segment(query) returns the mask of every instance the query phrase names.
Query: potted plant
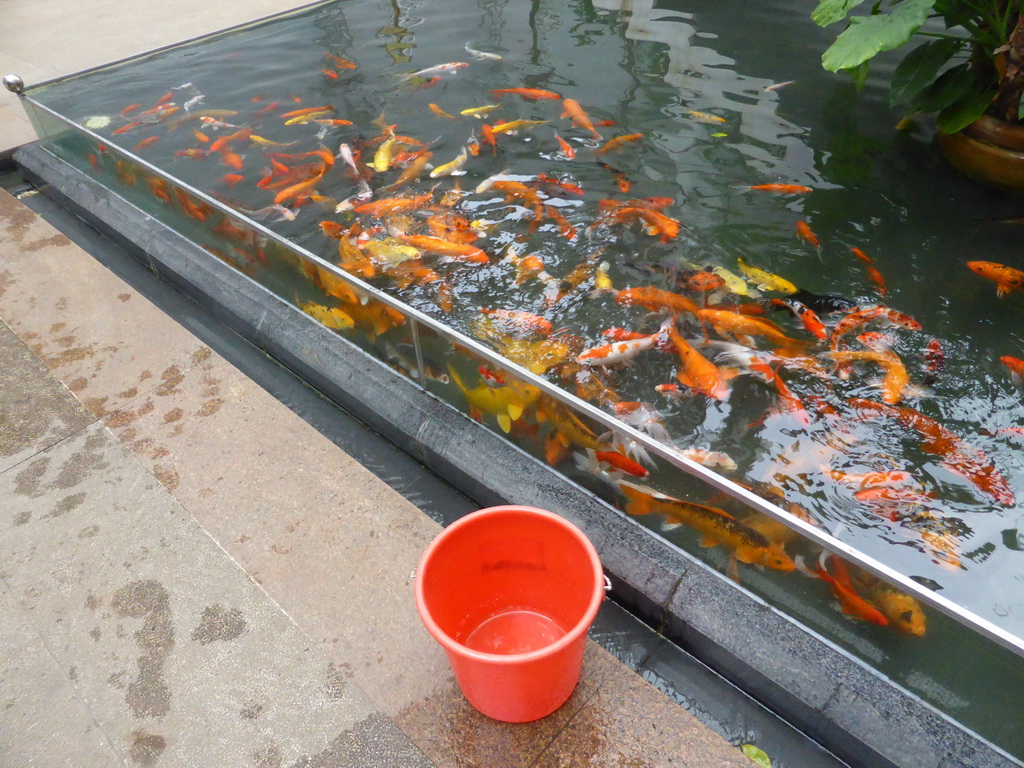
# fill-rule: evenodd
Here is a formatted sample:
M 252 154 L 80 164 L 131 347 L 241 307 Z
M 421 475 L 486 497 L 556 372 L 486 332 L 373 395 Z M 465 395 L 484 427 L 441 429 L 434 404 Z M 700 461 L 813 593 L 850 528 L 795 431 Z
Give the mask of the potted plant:
M 822 56 L 823 67 L 831 72 L 847 71 L 859 86 L 865 82 L 871 58 L 882 52 L 897 49 L 916 38 L 924 41 L 907 53 L 894 71 L 890 86 L 890 104 L 906 104 L 911 113 L 936 113 L 938 142 L 951 163 L 970 177 L 1000 188 L 1024 191 L 1024 110 L 1020 101 L 1024 87 L 1024 15 L 1018 0 L 878 0 L 865 14 L 849 15 L 865 0 L 821 0 L 811 15 L 815 22 L 824 27 L 846 19 L 848 24 Z

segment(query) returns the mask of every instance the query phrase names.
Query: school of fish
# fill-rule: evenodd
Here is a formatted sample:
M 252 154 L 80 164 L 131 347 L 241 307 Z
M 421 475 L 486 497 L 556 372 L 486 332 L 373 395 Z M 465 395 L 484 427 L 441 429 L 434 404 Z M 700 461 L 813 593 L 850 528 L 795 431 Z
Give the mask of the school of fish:
M 103 132 L 110 141 L 147 159 L 165 143 L 171 161 L 217 168 L 217 182 L 205 192 L 260 223 L 305 222 L 339 268 L 443 314 L 468 316 L 471 333 L 507 358 L 670 446 L 672 409 L 693 409 L 729 400 L 740 385 L 764 402 L 763 416 L 747 429 L 773 428 L 806 434 L 823 427 L 835 438 L 809 470 L 856 506 L 871 525 L 882 521 L 943 568 L 963 569 L 956 528 L 933 502 L 939 492 L 926 474 L 880 453 L 856 472 L 842 459 L 860 424 L 883 421 L 965 483 L 980 505 L 1014 506 L 1014 492 L 993 462 L 965 436 L 918 411 L 914 405 L 942 375 L 944 359 L 941 340 L 928 338 L 918 321 L 883 302 L 889 287 L 867 253 L 852 247 L 877 297 L 872 302 L 810 292 L 742 257 L 734 264 L 689 264 L 653 272 L 649 282 L 636 282 L 637 270 L 614 270 L 608 250 L 633 250 L 640 242 L 669 252 L 685 227 L 671 198 L 631 196 L 638 182 L 617 161 L 650 139 L 594 116 L 569 93 L 532 87 L 491 88 L 488 103 L 467 103 L 453 84 L 472 67 L 500 67 L 500 55 L 467 48 L 474 62 L 447 62 L 404 74 L 390 86 L 414 98 L 428 88 L 437 128 L 416 135 L 386 117 L 358 125 L 328 101 L 311 105 L 285 93 L 252 97 L 250 110 L 216 108 L 190 83 L 170 88 L 150 103 L 126 105 Z M 427 364 L 427 378 L 457 387 L 475 420 L 490 420 L 520 443 L 531 444 L 552 466 L 564 463 L 608 483 L 629 515 L 662 517 L 665 527 L 684 526 L 700 534 L 700 545 L 728 551 L 730 575 L 738 579 L 737 562 L 820 579 L 844 616 L 916 636 L 925 634 L 924 612 L 915 600 L 836 557 L 802 550 L 793 531 L 767 518 L 745 516 L 728 501 L 678 499 L 653 487 L 655 465 L 642 448 L 622 435 L 592 427 L 568 407 L 506 372 L 473 366 L 454 348 L 446 365 Z M 154 199 L 200 222 L 219 222 L 214 230 L 231 248 L 208 250 L 251 274 L 267 267 L 266 240 L 115 155 L 101 142 L 87 158 L 92 167 L 134 187 L 142 177 Z M 301 274 L 323 299 L 295 301 L 312 319 L 342 334 L 354 329 L 373 340 L 406 323 L 403 314 L 373 300 L 323 268 L 302 261 Z M 483 269 L 488 279 L 533 296 L 531 308 L 475 305 L 477 292 L 461 290 Z M 999 298 L 1024 290 L 1024 272 L 994 262 L 972 261 L 965 268 L 995 283 Z M 566 307 L 593 302 L 618 323 L 594 333 L 563 326 Z M 527 142 L 550 166 L 544 173 L 492 172 L 512 146 L 521 153 Z M 688 459 L 727 474 L 737 470 L 737 462 L 721 451 L 692 446 L 678 449 Z M 319 76 L 341 88 L 360 66 L 353 61 L 327 53 Z M 824 523 L 762 481 L 747 480 L 747 486 L 811 524 Z M 810 186 L 771 182 L 742 188 L 741 193 L 788 197 L 811 194 Z M 561 240 L 580 258 L 567 269 L 536 246 L 544 240 Z M 640 359 L 663 377 L 642 391 L 626 373 Z M 794 236 L 817 253 L 826 247 L 803 219 L 793 221 Z M 575 169 L 601 167 L 608 182 L 599 188 L 584 188 Z M 1024 360 L 1006 354 L 999 359 L 1019 382 Z M 400 345 L 387 342 L 388 359 L 412 366 Z M 690 110 L 695 123 L 718 124 L 725 118 Z M 777 466 L 776 480 L 787 477 L 787 458 Z M 859 382 L 859 396 L 845 396 Z

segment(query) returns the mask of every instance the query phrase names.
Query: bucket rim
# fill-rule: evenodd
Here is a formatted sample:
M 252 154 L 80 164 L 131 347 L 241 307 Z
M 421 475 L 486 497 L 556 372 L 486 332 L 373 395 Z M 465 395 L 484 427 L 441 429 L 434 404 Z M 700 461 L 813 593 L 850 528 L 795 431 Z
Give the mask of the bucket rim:
M 529 506 L 511 504 L 483 508 L 470 513 L 451 524 L 439 533 L 423 552 L 416 570 L 415 585 L 415 598 L 419 615 L 428 632 L 445 650 L 473 660 L 495 664 L 521 664 L 551 656 L 579 641 L 588 631 L 594 620 L 605 596 L 605 577 L 596 548 L 580 528 L 568 520 L 551 511 Z M 567 633 L 550 645 L 529 652 L 513 654 L 495 654 L 474 650 L 455 640 L 438 625 L 430 613 L 423 594 L 424 574 L 428 569 L 430 558 L 446 537 L 459 529 L 473 524 L 483 517 L 495 516 L 512 512 L 522 512 L 547 519 L 568 531 L 577 539 L 585 551 L 592 567 L 595 587 L 581 618 Z

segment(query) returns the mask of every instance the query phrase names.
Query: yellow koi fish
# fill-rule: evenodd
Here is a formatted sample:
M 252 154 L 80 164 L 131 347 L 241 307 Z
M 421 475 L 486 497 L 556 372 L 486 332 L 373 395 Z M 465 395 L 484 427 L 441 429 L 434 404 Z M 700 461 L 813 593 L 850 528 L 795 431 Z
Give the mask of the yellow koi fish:
M 750 265 L 743 258 L 738 258 L 737 261 L 740 271 L 753 283 L 759 288 L 763 290 L 770 290 L 789 294 L 797 292 L 797 287 L 790 282 L 774 274 Z
M 451 378 L 463 393 L 470 407 L 470 416 L 478 421 L 484 413 L 494 415 L 501 429 L 506 433 L 510 432 L 514 422 L 520 419 L 526 408 L 538 399 L 540 393 L 539 389 L 517 381 L 493 386 L 491 382 L 486 381 L 473 389 L 467 387 L 455 369 L 449 363 L 448 371 Z
M 449 162 L 433 169 L 429 174 L 431 178 L 437 178 L 443 176 L 452 175 L 458 172 L 467 159 L 468 155 L 467 149 L 463 148 L 456 158 Z
M 265 146 L 267 147 L 272 146 L 281 147 L 290 146 L 298 142 L 295 141 L 283 143 L 281 142 L 276 142 L 254 134 L 250 134 L 249 137 L 250 142 L 258 146 Z
M 353 327 L 355 323 L 352 317 L 342 310 L 338 308 L 332 308 L 312 302 L 304 302 L 299 304 L 300 309 L 301 309 L 326 327 L 335 330 L 345 330 Z
M 694 110 L 687 110 L 687 113 L 691 119 L 697 122 L 707 124 L 722 124 L 727 122 L 724 118 L 707 113 Z
M 519 130 L 547 123 L 548 121 L 524 120 L 515 120 L 491 126 L 493 133 L 497 134 L 506 133 L 513 134 Z
M 322 118 L 332 113 L 333 109 L 325 109 L 316 111 L 296 116 L 287 120 L 284 125 L 288 126 L 293 125 L 303 125 L 317 119 Z
M 756 297 L 758 292 L 752 292 L 744 280 L 724 267 L 716 266 L 709 270 L 721 278 L 725 283 L 727 290 L 735 294 L 750 297 Z
M 483 106 L 465 109 L 460 111 L 460 115 L 474 117 L 480 119 L 485 115 L 501 107 L 497 104 L 490 104 Z
M 790 572 L 796 569 L 796 565 L 779 544 L 771 541 L 764 535 L 736 520 L 732 516 L 720 509 L 673 498 L 625 481 L 620 481 L 619 487 L 628 500 L 626 511 L 630 515 L 662 514 L 670 522 L 685 524 L 702 534 L 700 545 L 708 547 L 721 544 L 727 546 L 740 562 L 763 565 L 774 570 Z

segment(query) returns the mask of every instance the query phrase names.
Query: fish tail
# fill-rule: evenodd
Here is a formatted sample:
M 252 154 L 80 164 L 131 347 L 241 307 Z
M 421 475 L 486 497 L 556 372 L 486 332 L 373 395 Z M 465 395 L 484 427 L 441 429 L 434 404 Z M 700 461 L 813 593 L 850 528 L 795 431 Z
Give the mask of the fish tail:
M 638 516 L 650 514 L 653 511 L 652 506 L 652 499 L 649 493 L 643 490 L 639 487 L 624 481 L 620 481 L 619 488 L 629 501 L 626 506 L 626 512 L 631 515 Z
M 448 364 L 447 369 L 451 378 L 463 393 L 469 392 L 466 386 L 456 370 L 451 364 Z

